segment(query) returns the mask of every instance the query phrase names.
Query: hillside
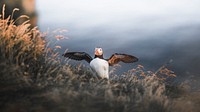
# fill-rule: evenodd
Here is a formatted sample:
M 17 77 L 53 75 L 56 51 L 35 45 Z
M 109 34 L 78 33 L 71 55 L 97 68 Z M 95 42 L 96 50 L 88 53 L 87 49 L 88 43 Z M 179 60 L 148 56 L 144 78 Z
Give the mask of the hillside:
M 49 47 L 50 42 L 46 40 L 46 36 L 36 28 L 30 28 L 29 20 L 27 16 L 23 15 L 15 20 L 12 19 L 12 15 L 5 19 L 4 16 L 5 5 L 3 11 L 0 17 L 0 89 L 0 108 L 1 112 L 30 111 L 50 112 L 65 111 L 80 111 L 84 112 L 93 111 L 134 112 L 171 112 L 175 111 L 188 112 L 196 112 L 200 111 L 199 104 L 200 106 L 200 94 L 196 91 L 190 91 L 190 86 L 188 83 L 184 82 L 175 83 L 174 79 L 178 78 L 173 71 L 167 69 L 167 66 L 163 66 L 156 72 L 146 70 L 141 64 L 123 74 L 119 75 L 111 74 L 111 78 L 110 80 L 94 78 L 90 68 L 84 65 L 78 65 L 74 66 L 67 63 L 69 61 L 62 57 L 61 58 L 62 53 L 56 51 L 62 46 Z M 28 19 L 21 24 L 15 26 L 15 22 L 22 18 L 26 18 Z M 13 13 L 18 9 L 14 9 Z M 60 62 L 66 62 L 64 64 Z

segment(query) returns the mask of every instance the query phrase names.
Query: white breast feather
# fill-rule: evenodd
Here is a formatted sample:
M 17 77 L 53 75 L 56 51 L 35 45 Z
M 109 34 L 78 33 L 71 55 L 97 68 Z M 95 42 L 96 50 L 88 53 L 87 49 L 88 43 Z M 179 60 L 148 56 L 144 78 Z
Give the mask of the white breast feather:
M 95 71 L 96 71 L 98 76 L 102 78 L 106 78 L 109 79 L 109 65 L 107 61 L 99 58 L 94 58 L 96 59 L 93 59 L 90 63 L 91 68 Z

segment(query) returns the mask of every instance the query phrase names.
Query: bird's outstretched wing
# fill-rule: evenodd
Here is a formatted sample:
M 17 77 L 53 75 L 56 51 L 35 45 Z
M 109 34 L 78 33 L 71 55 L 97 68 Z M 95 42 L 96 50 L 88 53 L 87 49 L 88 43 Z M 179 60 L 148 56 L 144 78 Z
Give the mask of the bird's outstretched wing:
M 131 63 L 139 61 L 138 60 L 138 58 L 134 56 L 126 54 L 122 54 L 116 53 L 112 55 L 108 60 L 109 65 L 112 66 L 115 64 L 116 64 L 121 61 L 125 63 Z
M 84 52 L 68 52 L 62 55 L 63 56 L 67 58 L 71 58 L 70 59 L 81 61 L 79 60 L 86 60 L 89 64 L 91 62 L 92 58 L 90 55 Z

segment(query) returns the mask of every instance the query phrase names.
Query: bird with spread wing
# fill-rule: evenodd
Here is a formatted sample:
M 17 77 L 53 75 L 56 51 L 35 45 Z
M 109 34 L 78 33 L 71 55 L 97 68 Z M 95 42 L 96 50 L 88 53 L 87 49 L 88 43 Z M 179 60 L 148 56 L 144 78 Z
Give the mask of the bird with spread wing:
M 67 58 L 80 61 L 83 60 L 87 61 L 90 65 L 92 69 L 96 72 L 98 77 L 109 79 L 109 66 L 112 66 L 120 62 L 129 63 L 137 62 L 138 60 L 138 58 L 134 56 L 126 54 L 122 54 L 116 53 L 112 55 L 109 59 L 104 59 L 103 56 L 103 52 L 102 48 L 98 48 L 100 47 L 96 48 L 95 49 L 95 57 L 93 58 L 88 54 L 84 52 L 66 52 L 66 53 L 62 55 Z

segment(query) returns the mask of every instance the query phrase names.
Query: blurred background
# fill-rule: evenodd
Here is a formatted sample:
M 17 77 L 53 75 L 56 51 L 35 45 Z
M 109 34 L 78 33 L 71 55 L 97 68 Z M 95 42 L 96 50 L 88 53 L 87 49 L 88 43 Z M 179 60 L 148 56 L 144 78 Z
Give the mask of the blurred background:
M 36 5 L 35 5 L 37 1 L 35 0 L 1 0 L 0 3 L 1 8 L 0 9 L 2 15 L 2 8 L 4 3 L 6 6 L 5 15 L 6 19 L 9 15 L 11 15 L 14 9 L 17 8 L 20 10 L 18 12 L 17 10 L 14 14 L 13 18 L 16 20 L 19 16 L 24 15 L 28 15 L 30 18 L 31 27 L 32 27 L 36 26 L 38 21 L 37 18 L 38 18 L 37 16 Z M 19 20 L 15 23 L 18 24 L 19 24 L 23 22 L 24 20 L 22 19 L 20 20 Z
M 52 31 L 56 29 L 67 29 L 68 31 L 66 35 L 68 39 L 56 42 L 56 45 L 62 46 L 61 53 L 67 49 L 70 51 L 84 51 L 88 53 L 92 56 L 95 47 L 99 46 L 103 48 L 105 58 L 109 58 L 114 52 L 131 54 L 139 58 L 139 62 L 132 64 L 122 64 L 122 67 L 119 67 L 116 74 L 125 72 L 139 64 L 143 65 L 148 70 L 156 71 L 161 66 L 171 61 L 171 63 L 167 66 L 174 71 L 180 79 L 191 77 L 200 78 L 200 54 L 199 50 L 200 46 L 200 13 L 199 0 L 169 0 L 165 1 L 161 0 L 123 0 L 125 1 L 117 0 L 85 0 L 84 2 L 80 0 L 4 0 L 0 0 L 1 6 L 6 2 L 6 14 L 11 14 L 13 9 L 16 7 L 20 9 L 15 15 L 17 16 L 23 14 L 29 15 L 31 18 L 31 22 L 33 26 L 38 25 L 40 30 L 43 32 Z

